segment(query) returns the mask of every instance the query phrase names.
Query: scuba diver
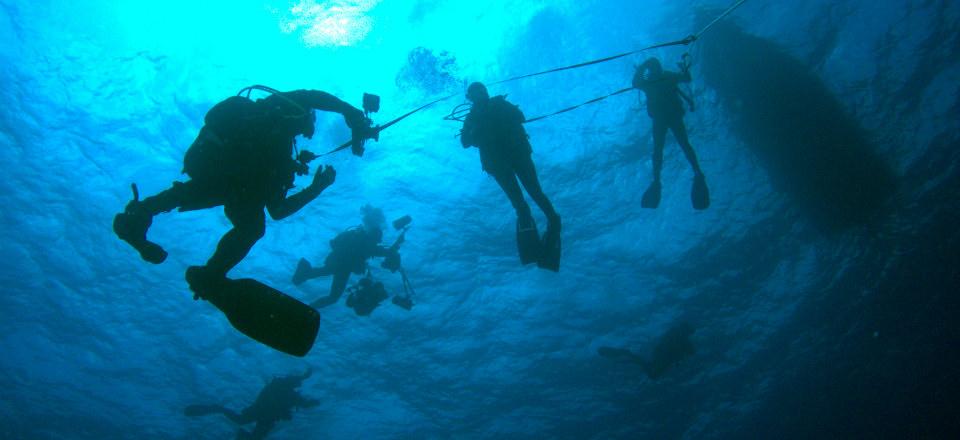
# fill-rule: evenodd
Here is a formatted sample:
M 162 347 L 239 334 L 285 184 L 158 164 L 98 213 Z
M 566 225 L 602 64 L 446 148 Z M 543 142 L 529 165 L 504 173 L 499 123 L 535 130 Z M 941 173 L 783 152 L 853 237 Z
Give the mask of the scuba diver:
M 261 283 L 251 279 L 230 280 L 226 274 L 243 259 L 265 232 L 265 208 L 273 219 L 281 220 L 297 212 L 334 182 L 337 172 L 329 165 L 316 172 L 310 185 L 293 195 L 286 194 L 293 188 L 295 175 L 309 173 L 307 163 L 317 156 L 304 150 L 293 159 L 297 135 L 310 139 L 315 131 L 313 109 L 342 114 L 352 131 L 353 154 L 362 155 L 364 140 L 372 134 L 371 123 L 364 112 L 326 92 L 314 90 L 278 91 L 262 86 L 252 86 L 240 92 L 260 90 L 271 92 L 270 96 L 255 101 L 240 95 L 228 98 L 209 110 L 197 137 L 185 154 L 183 171 L 191 178 L 185 182 L 173 182 L 173 187 L 140 201 L 136 185 L 132 185 L 134 197 L 114 219 L 113 228 L 117 236 L 138 251 L 143 259 L 154 264 L 161 264 L 168 254 L 161 246 L 148 240 L 146 235 L 154 216 L 177 209 L 182 212 L 223 206 L 225 215 L 233 226 L 220 240 L 215 251 L 205 265 L 188 267 L 186 278 L 195 298 L 207 300 L 225 313 L 234 327 L 251 337 L 276 349 L 301 356 L 311 347 L 320 321 L 316 311 Z
M 310 408 L 318 405 L 319 401 L 302 396 L 296 389 L 301 386 L 302 382 L 311 376 L 313 370 L 307 370 L 304 374 L 276 377 L 261 390 L 253 404 L 238 413 L 221 405 L 214 404 L 202 405 L 189 405 L 184 410 L 184 415 L 191 417 L 196 417 L 214 414 L 222 414 L 237 425 L 244 425 L 255 422 L 255 426 L 251 433 L 241 428 L 238 432 L 236 439 L 245 439 L 256 440 L 263 439 L 279 420 L 292 420 L 292 411 L 301 408 Z
M 321 267 L 313 267 L 308 260 L 301 257 L 291 281 L 297 285 L 314 278 L 333 275 L 329 294 L 314 301 L 310 305 L 316 308 L 326 307 L 337 302 L 345 291 L 351 273 L 360 274 L 368 274 L 355 289 L 351 289 L 351 295 L 347 304 L 356 310 L 358 315 L 366 315 L 387 296 L 382 284 L 371 279 L 368 272 L 367 260 L 374 257 L 384 257 L 384 263 L 390 262 L 398 268 L 400 263 L 399 247 L 402 242 L 403 232 L 394 245 L 387 247 L 380 245 L 383 236 L 382 227 L 386 220 L 382 211 L 369 205 L 361 207 L 362 215 L 362 224 L 342 232 L 329 242 L 331 250 Z M 410 221 L 406 220 L 405 224 L 401 226 L 405 230 Z M 369 301 L 373 301 L 372 308 Z
M 598 354 L 603 357 L 616 360 L 629 362 L 640 365 L 649 378 L 654 380 L 658 379 L 678 364 L 694 354 L 695 350 L 690 338 L 695 330 L 689 323 L 681 322 L 674 325 L 660 336 L 649 360 L 626 349 L 603 346 L 598 348 Z
M 503 95 L 490 97 L 486 88 L 482 83 L 474 82 L 467 88 L 466 97 L 473 104 L 463 123 L 461 141 L 463 148 L 478 146 L 482 168 L 495 179 L 514 207 L 517 217 L 516 229 L 518 250 L 522 264 L 538 263 L 539 267 L 559 272 L 561 219 L 542 189 L 531 157 L 532 148 L 523 125 L 525 117 L 517 106 L 507 101 Z M 542 243 L 530 208 L 525 200 L 520 183 L 545 214 L 548 224 Z
M 681 147 L 694 172 L 694 180 L 691 193 L 692 206 L 698 210 L 708 209 L 710 203 L 709 194 L 704 175 L 698 163 L 697 157 L 689 141 L 683 120 L 684 112 L 681 97 L 688 102 L 692 112 L 694 107 L 692 99 L 679 90 L 679 83 L 691 81 L 688 62 L 680 62 L 681 72 L 664 71 L 659 61 L 655 58 L 649 58 L 636 69 L 632 82 L 634 88 L 641 90 L 646 97 L 647 112 L 653 123 L 652 127 L 654 144 L 652 161 L 653 169 L 653 181 L 643 195 L 641 203 L 642 208 L 657 208 L 661 198 L 661 173 L 663 162 L 663 152 L 667 130 L 670 130 Z

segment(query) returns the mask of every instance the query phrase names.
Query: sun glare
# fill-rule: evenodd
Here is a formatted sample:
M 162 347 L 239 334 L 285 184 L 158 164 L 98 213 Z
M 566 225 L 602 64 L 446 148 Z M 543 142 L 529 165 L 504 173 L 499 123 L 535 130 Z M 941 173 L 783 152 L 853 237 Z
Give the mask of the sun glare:
M 372 28 L 373 20 L 365 14 L 378 4 L 381 0 L 335 0 L 318 2 L 314 0 L 301 0 L 290 8 L 281 19 L 280 25 L 282 30 L 287 33 L 299 32 L 307 46 L 349 46 L 364 39 Z

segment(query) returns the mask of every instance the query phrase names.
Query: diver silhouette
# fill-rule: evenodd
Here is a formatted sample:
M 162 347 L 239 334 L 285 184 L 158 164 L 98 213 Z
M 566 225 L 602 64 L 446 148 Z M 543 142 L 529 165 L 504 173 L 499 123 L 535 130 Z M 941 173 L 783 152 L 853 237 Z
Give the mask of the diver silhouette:
M 674 325 L 659 337 L 649 359 L 636 354 L 627 349 L 602 346 L 598 348 L 598 354 L 603 357 L 616 360 L 625 361 L 639 365 L 650 378 L 655 380 L 660 378 L 672 368 L 695 353 L 695 349 L 689 337 L 696 331 L 693 326 L 685 322 L 681 322 Z
M 367 260 L 374 257 L 383 257 L 399 264 L 398 245 L 387 247 L 380 245 L 383 235 L 384 213 L 379 209 L 365 204 L 362 208 L 362 225 L 350 228 L 342 232 L 329 242 L 331 250 L 321 267 L 314 267 L 304 258 L 300 259 L 292 279 L 294 285 L 299 285 L 308 280 L 319 277 L 333 275 L 329 294 L 312 302 L 311 307 L 322 308 L 337 302 L 344 292 L 351 273 L 360 274 L 367 272 Z
M 271 91 L 271 96 L 254 101 L 242 96 L 233 96 L 212 107 L 205 116 L 205 124 L 185 155 L 183 172 L 191 178 L 185 182 L 174 182 L 171 188 L 141 200 L 134 184 L 134 199 L 114 218 L 113 227 L 118 237 L 132 245 L 148 263 L 160 264 L 167 258 L 167 251 L 145 238 L 154 216 L 178 208 L 181 212 L 223 206 L 225 215 L 233 226 L 221 239 L 206 265 L 188 267 L 186 278 L 197 299 L 205 299 L 223 311 L 238 330 L 276 349 L 301 355 L 312 345 L 319 319 L 314 310 L 255 280 L 229 280 L 226 274 L 243 259 L 265 232 L 265 208 L 273 219 L 280 220 L 297 212 L 335 181 L 336 171 L 329 165 L 317 171 L 311 184 L 296 194 L 288 196 L 287 192 L 293 187 L 295 175 L 308 173 L 307 161 L 317 156 L 305 151 L 293 159 L 296 136 L 311 138 L 315 130 L 314 109 L 342 114 L 353 133 L 354 154 L 362 154 L 363 142 L 371 133 L 370 122 L 362 111 L 326 92 L 311 90 L 280 92 L 260 86 L 250 88 Z M 299 337 L 294 347 L 288 345 L 290 333 L 278 325 L 302 326 L 292 331 Z
M 659 61 L 655 58 L 649 58 L 636 69 L 632 82 L 633 86 L 642 91 L 646 98 L 647 114 L 652 120 L 654 147 L 652 156 L 653 180 L 642 197 L 641 206 L 645 208 L 658 208 L 661 197 L 661 172 L 663 164 L 663 150 L 668 129 L 672 132 L 694 172 L 694 179 L 691 195 L 692 206 L 698 210 L 708 209 L 710 203 L 709 194 L 704 175 L 700 167 L 694 150 L 689 141 L 683 118 L 685 112 L 680 98 L 684 98 L 693 109 L 693 100 L 679 90 L 679 83 L 692 81 L 688 65 L 684 62 L 680 63 L 681 72 L 664 71 Z
M 312 370 L 308 369 L 304 374 L 276 377 L 261 390 L 253 404 L 247 407 L 238 413 L 219 404 L 191 405 L 184 408 L 184 415 L 191 417 L 196 417 L 214 414 L 222 414 L 235 424 L 244 425 L 256 422 L 253 430 L 249 432 L 242 428 L 238 431 L 236 439 L 253 440 L 263 439 L 279 420 L 292 420 L 293 411 L 301 408 L 306 409 L 319 405 L 319 401 L 305 397 L 297 390 L 305 380 L 311 376 Z
M 461 142 L 464 149 L 475 145 L 479 149 L 482 168 L 495 179 L 514 207 L 517 217 L 517 244 L 522 264 L 538 263 L 540 267 L 555 271 L 559 271 L 561 219 L 542 189 L 531 157 L 532 148 L 523 125 L 525 118 L 517 106 L 507 101 L 503 95 L 490 98 L 486 86 L 476 81 L 467 88 L 466 98 L 474 104 L 465 119 L 461 134 Z M 542 243 L 529 206 L 524 198 L 520 183 L 544 213 L 548 222 Z

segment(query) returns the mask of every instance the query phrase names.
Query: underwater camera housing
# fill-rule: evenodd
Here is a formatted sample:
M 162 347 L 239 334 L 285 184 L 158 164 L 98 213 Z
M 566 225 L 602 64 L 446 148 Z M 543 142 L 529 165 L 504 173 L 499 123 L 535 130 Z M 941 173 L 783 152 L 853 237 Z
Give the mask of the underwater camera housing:
M 352 134 L 353 139 L 348 143 L 340 147 L 341 149 L 351 145 L 351 150 L 355 156 L 362 156 L 365 150 L 363 144 L 368 139 L 372 139 L 375 141 L 379 141 L 380 126 L 372 127 L 372 121 L 369 117 L 370 113 L 378 112 L 380 108 L 380 96 L 368 93 L 363 93 L 362 105 L 364 116 L 364 127 L 351 127 L 353 131 Z
M 377 95 L 366 93 L 363 94 L 362 106 L 363 110 L 367 113 L 375 113 L 379 111 L 380 107 L 380 97 Z
M 412 217 L 410 215 L 406 215 L 393 221 L 392 224 L 395 230 L 401 230 L 405 228 L 410 225 L 412 221 Z
M 382 283 L 374 280 L 368 276 L 359 280 L 357 284 L 349 289 L 350 293 L 347 298 L 346 304 L 348 308 L 352 308 L 358 316 L 369 316 L 374 309 L 378 307 L 380 303 L 388 297 L 388 295 Z
M 390 248 L 392 252 L 381 262 L 381 267 L 385 268 L 393 272 L 399 271 L 403 282 L 404 295 L 394 295 L 391 301 L 393 304 L 406 310 L 410 311 L 414 305 L 413 299 L 414 291 L 405 271 L 401 266 L 401 259 L 398 251 L 405 239 L 405 234 L 412 221 L 411 215 L 405 215 L 391 222 L 394 229 L 400 231 L 400 233 L 394 244 Z
M 404 236 L 406 229 L 412 223 L 412 216 L 406 215 L 393 221 L 392 226 L 397 230 L 401 231 L 400 235 L 395 242 L 390 248 L 390 252 L 381 263 L 381 267 L 393 272 L 395 272 L 401 269 L 401 258 L 398 251 L 404 240 Z

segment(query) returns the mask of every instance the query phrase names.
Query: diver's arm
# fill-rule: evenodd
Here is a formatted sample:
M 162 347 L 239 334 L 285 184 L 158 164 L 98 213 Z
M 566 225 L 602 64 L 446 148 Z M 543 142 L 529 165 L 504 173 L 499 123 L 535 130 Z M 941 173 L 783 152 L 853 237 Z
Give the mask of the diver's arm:
M 464 149 L 471 147 L 475 145 L 475 143 L 472 138 L 472 133 L 468 132 L 466 126 L 461 133 L 461 144 Z
M 323 190 L 333 184 L 335 180 L 336 172 L 332 166 L 326 166 L 315 174 L 313 182 L 305 189 L 289 197 L 279 197 L 265 204 L 271 217 L 275 220 L 281 220 L 297 212 L 314 199 L 321 194 Z
M 347 120 L 349 126 L 352 119 L 363 118 L 363 112 L 344 101 L 329 93 L 317 90 L 296 90 L 284 93 L 284 95 L 306 107 L 323 111 L 341 113 Z
M 643 78 L 641 73 L 642 71 L 641 69 L 637 69 L 633 77 L 632 81 L 632 85 L 633 87 L 638 89 L 642 88 L 645 84 L 646 82 Z
M 336 112 L 342 114 L 347 125 L 352 131 L 352 152 L 358 156 L 362 156 L 364 150 L 363 146 L 365 139 L 376 138 L 378 131 L 371 128 L 371 122 L 366 116 L 364 112 L 328 93 L 317 90 L 295 90 L 284 95 L 309 108 L 325 111 Z
M 695 111 L 695 105 L 692 97 L 685 93 L 679 88 L 679 84 L 685 82 L 690 82 L 692 79 L 688 68 L 684 68 L 679 72 L 670 72 L 668 77 L 674 84 L 676 91 L 679 95 L 688 105 L 691 112 Z
M 386 257 L 397 251 L 395 251 L 392 247 L 378 246 L 380 245 L 374 247 L 372 254 L 373 257 Z
M 480 129 L 478 121 L 478 116 L 477 109 L 472 109 L 465 119 L 463 127 L 461 131 L 461 143 L 464 149 L 474 146 L 478 146 L 479 138 L 478 133 Z

